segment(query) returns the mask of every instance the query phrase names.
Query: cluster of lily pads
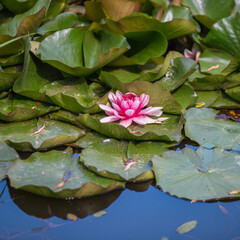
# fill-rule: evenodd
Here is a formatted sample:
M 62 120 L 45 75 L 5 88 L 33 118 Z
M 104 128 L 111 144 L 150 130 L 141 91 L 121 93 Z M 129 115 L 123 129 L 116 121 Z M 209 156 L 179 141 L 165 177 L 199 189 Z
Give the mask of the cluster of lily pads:
M 180 1 L 158 0 L 98 0 L 79 2 L 64 0 L 11 0 L 1 0 L 0 24 L 0 180 L 8 177 L 12 187 L 48 197 L 65 198 L 86 197 L 125 187 L 125 182 L 145 181 L 153 178 L 162 190 L 177 197 L 195 200 L 207 200 L 227 198 L 238 198 L 240 191 L 240 119 L 240 12 L 239 1 L 229 0 L 184 0 Z M 142 124 L 133 123 L 128 126 L 119 125 L 119 121 L 107 123 L 99 121 L 108 115 L 98 106 L 107 105 L 109 94 L 118 91 L 124 93 L 133 93 L 139 97 L 144 94 L 150 97 L 148 106 L 162 108 L 164 121 L 160 123 Z M 186 137 L 201 146 L 196 150 L 186 147 L 179 151 L 169 150 L 169 147 L 176 146 Z M 32 152 L 29 158 L 22 160 L 20 156 L 22 151 Z

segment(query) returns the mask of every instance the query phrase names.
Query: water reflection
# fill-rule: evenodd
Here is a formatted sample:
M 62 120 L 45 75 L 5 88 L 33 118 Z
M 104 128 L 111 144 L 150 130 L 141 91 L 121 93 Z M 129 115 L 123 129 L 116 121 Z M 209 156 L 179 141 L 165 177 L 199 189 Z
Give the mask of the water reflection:
M 43 197 L 26 192 L 21 190 L 17 190 L 9 186 L 8 183 L 9 192 L 12 199 L 15 204 L 22 210 L 29 215 L 34 216 L 38 218 L 44 219 L 49 218 L 55 216 L 62 219 L 67 219 L 67 214 L 71 213 L 75 215 L 79 218 L 84 218 L 90 215 L 106 208 L 112 204 L 121 194 L 123 190 L 116 190 L 112 192 L 105 194 L 93 197 L 72 200 L 68 200 L 49 198 Z

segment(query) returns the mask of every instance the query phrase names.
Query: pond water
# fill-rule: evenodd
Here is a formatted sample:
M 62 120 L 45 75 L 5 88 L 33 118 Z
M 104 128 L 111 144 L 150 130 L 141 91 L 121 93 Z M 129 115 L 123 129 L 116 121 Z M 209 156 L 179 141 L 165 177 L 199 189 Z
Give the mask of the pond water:
M 41 197 L 21 191 L 17 191 L 8 186 L 7 180 L 0 182 L 0 239 L 59 239 L 80 239 L 89 240 L 99 239 L 124 240 L 133 239 L 147 239 L 160 240 L 165 237 L 170 240 L 190 239 L 195 240 L 199 239 L 236 240 L 240 240 L 240 201 L 226 202 L 216 202 L 208 203 L 200 202 L 192 203 L 186 200 L 176 198 L 167 194 L 156 188 L 149 182 L 128 185 L 128 189 L 121 191 L 120 190 L 99 196 L 77 200 L 58 200 Z M 197 220 L 197 225 L 191 232 L 184 234 L 179 234 L 176 230 L 178 226 L 192 220 Z M 70 212 L 79 218 L 74 222 L 66 217 Z M 99 217 L 94 216 L 94 212 L 105 211 L 105 214 Z

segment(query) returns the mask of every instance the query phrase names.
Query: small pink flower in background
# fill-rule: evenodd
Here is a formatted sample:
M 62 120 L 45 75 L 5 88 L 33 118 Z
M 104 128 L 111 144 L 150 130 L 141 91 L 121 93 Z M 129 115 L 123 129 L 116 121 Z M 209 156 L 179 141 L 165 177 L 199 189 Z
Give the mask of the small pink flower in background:
M 184 56 L 187 58 L 193 59 L 194 60 L 198 63 L 200 55 L 201 55 L 201 53 L 200 49 L 197 44 L 194 44 L 191 50 L 191 51 L 187 49 L 184 50 Z
M 117 90 L 115 94 L 111 92 L 109 93 L 108 97 L 111 103 L 111 106 L 108 102 L 107 105 L 99 104 L 99 107 L 104 110 L 108 117 L 102 118 L 99 122 L 104 123 L 114 122 L 120 120 L 119 124 L 127 128 L 129 126 L 134 122 L 141 125 L 149 124 L 154 123 L 160 123 L 169 118 L 163 118 L 153 119 L 148 116 L 153 116 L 160 117 L 163 112 L 161 111 L 163 107 L 151 107 L 143 108 L 148 104 L 150 99 L 149 95 L 143 94 L 139 97 L 133 93 L 129 93 L 123 94 Z

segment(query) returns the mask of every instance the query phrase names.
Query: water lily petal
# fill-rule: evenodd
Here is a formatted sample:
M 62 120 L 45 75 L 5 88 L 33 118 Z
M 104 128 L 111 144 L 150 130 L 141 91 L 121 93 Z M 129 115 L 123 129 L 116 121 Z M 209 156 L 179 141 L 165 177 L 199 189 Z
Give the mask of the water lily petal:
M 108 97 L 111 102 L 111 103 L 115 103 L 117 100 L 117 99 L 114 93 L 110 92 L 108 95 Z
M 107 105 L 99 104 L 99 107 L 103 110 L 104 110 L 107 115 L 114 115 L 114 111 L 117 111 L 115 110 L 109 106 Z
M 156 117 L 162 116 L 160 115 L 164 112 L 160 111 L 164 108 L 162 107 L 149 107 L 145 109 L 142 109 L 139 113 L 139 115 L 143 115 L 158 116 Z
M 122 100 L 121 104 L 121 108 L 123 111 L 124 113 L 128 108 L 129 110 L 129 106 L 128 103 L 124 100 Z
M 112 104 L 113 107 L 117 112 L 122 113 L 122 110 L 117 104 L 113 103 Z
M 134 101 L 131 107 L 132 109 L 137 110 L 140 104 L 140 101 L 138 99 Z
M 125 120 L 121 120 L 119 124 L 120 125 L 124 126 L 126 128 L 130 126 L 132 122 L 132 119 L 123 119 Z
M 125 94 L 124 97 L 125 99 L 129 99 L 133 100 L 137 97 L 138 99 L 138 96 L 136 94 L 129 92 Z
M 125 115 L 128 117 L 132 117 L 135 113 L 135 110 L 131 109 L 129 109 L 125 111 Z
M 118 90 L 116 92 L 116 103 L 119 104 L 120 104 L 123 99 L 124 99 L 124 95 Z
M 141 115 L 133 118 L 132 119 L 133 121 L 138 124 L 143 125 L 148 124 L 155 123 L 155 120 L 148 117 L 148 116 Z
M 101 124 L 102 123 L 106 123 L 113 122 L 119 120 L 119 118 L 115 116 L 111 116 L 107 117 L 100 119 Z
M 155 119 L 155 123 L 162 123 L 162 121 L 164 121 L 168 119 L 168 117 L 165 117 L 161 118 Z
M 140 103 L 139 110 L 140 110 L 148 104 L 150 99 L 149 95 L 143 94 L 141 94 L 140 99 Z

